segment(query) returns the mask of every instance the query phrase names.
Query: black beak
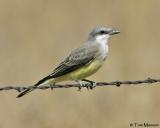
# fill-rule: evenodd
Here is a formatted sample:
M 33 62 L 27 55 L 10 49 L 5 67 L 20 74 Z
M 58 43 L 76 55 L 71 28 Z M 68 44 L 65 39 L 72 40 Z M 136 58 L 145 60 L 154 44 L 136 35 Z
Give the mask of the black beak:
M 108 34 L 110 35 L 114 35 L 119 33 L 121 32 L 117 30 L 113 30 Z

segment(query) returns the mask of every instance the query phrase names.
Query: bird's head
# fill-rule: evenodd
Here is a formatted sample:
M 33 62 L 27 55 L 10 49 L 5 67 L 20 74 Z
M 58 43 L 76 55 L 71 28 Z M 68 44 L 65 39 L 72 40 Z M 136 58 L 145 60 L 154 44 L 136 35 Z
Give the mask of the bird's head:
M 95 40 L 99 41 L 103 41 L 108 39 L 113 35 L 120 33 L 121 32 L 113 28 L 109 27 L 99 26 L 100 27 L 95 27 L 91 32 L 89 35 L 89 36 L 88 40 L 93 41 L 94 40 L 95 42 Z

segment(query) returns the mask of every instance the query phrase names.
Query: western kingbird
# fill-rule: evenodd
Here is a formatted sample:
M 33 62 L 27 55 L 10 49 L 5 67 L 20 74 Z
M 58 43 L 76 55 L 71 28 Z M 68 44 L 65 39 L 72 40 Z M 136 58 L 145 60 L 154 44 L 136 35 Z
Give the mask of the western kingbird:
M 79 83 L 79 90 L 83 85 L 85 80 L 91 84 L 90 88 L 95 86 L 95 83 L 92 81 L 85 79 L 87 77 L 95 73 L 103 64 L 108 54 L 108 40 L 112 35 L 120 33 L 121 32 L 117 30 L 110 27 L 107 27 L 99 26 L 95 28 L 94 28 L 89 35 L 88 39 L 81 47 L 76 49 L 71 52 L 69 56 L 62 61 L 53 71 L 53 72 L 39 81 L 34 85 L 34 88 L 30 88 L 25 90 L 18 95 L 17 97 L 21 97 L 26 94 L 34 90 L 36 87 L 41 86 L 48 84 L 49 85 L 53 88 L 53 87 L 55 83 L 70 80 L 75 81 Z

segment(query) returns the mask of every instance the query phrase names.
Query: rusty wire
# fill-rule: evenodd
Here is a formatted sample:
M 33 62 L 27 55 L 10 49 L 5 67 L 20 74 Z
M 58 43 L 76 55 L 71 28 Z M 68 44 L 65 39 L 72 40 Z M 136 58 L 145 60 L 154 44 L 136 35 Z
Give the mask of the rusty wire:
M 96 86 L 116 86 L 118 87 L 122 85 L 138 85 L 147 84 L 160 83 L 160 79 L 156 79 L 148 78 L 144 80 L 127 81 L 119 81 L 119 80 L 111 82 L 98 82 L 97 81 Z M 31 88 L 39 89 L 44 90 L 52 87 L 48 86 L 50 85 L 46 86 L 42 86 L 38 87 L 30 86 L 10 86 L 0 87 L 0 91 L 12 90 L 16 90 L 16 91 L 20 92 L 26 89 Z M 55 84 L 53 88 L 68 88 L 75 87 L 79 87 L 79 85 L 77 84 L 67 84 L 63 85 L 59 84 Z M 82 87 L 86 87 L 85 85 Z

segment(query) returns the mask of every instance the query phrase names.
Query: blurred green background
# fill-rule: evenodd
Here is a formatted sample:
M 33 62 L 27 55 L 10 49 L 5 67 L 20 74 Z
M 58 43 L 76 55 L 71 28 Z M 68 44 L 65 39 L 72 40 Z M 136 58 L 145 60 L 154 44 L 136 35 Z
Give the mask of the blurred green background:
M 148 77 L 159 78 L 160 60 L 160 1 L 156 0 L 89 0 L 90 1 L 82 0 L 77 1 L 73 0 L 10 0 L 1 0 L 0 5 L 0 86 L 15 85 L 31 85 L 51 72 L 71 50 L 80 46 L 86 40 L 91 29 L 98 25 L 111 26 L 119 29 L 121 33 L 113 37 L 110 41 L 110 52 L 107 61 L 99 71 L 88 79 L 99 81 L 131 80 L 144 79 Z M 0 92 L 0 128 L 64 128 L 107 128 L 128 128 L 130 123 L 136 122 L 141 123 L 147 122 L 160 124 L 160 101 L 159 84 L 145 86 L 122 86 L 118 88 L 112 86 L 102 87 L 98 87 L 92 91 L 88 91 L 85 89 L 78 93 L 76 88 L 64 89 L 56 89 L 53 91 L 47 90 L 41 91 L 37 90 L 22 98 L 16 99 L 17 91 L 4 91 Z

